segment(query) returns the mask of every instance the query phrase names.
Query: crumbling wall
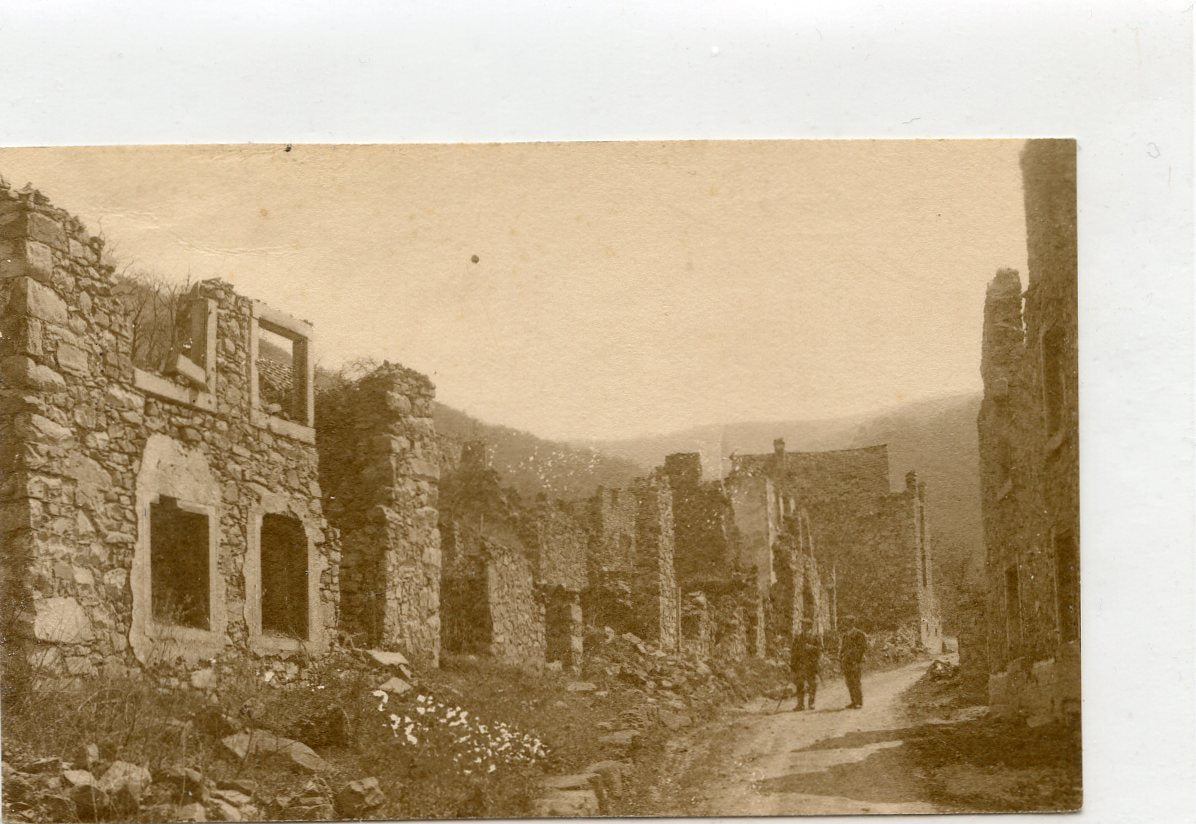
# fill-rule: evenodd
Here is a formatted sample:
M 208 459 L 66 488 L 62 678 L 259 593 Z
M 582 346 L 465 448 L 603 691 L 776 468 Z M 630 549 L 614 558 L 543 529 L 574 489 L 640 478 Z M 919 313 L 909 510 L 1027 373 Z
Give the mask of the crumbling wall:
M 682 597 L 680 606 L 681 620 L 681 648 L 686 654 L 701 658 L 708 657 L 713 647 L 713 632 L 710 608 L 705 594 L 700 591 L 687 593 Z
M 435 665 L 439 658 L 440 634 L 439 600 L 441 556 L 437 506 L 439 455 L 431 413 L 435 388 L 424 375 L 388 362 L 354 383 L 329 387 L 317 396 L 316 431 L 325 508 L 342 541 L 342 563 L 340 579 L 342 630 L 362 646 L 399 649 L 415 659 Z
M 547 655 L 545 624 L 545 588 L 537 585 L 537 547 L 525 544 L 525 537 L 538 534 L 515 497 L 501 487 L 498 474 L 489 464 L 489 449 L 481 442 L 466 443 L 456 469 L 442 477 L 439 515 L 443 557 L 441 589 L 443 645 L 447 651 L 486 654 L 515 665 L 541 667 Z M 557 580 L 567 580 L 576 560 L 559 564 L 550 562 L 546 568 Z
M 546 659 L 550 662 L 560 662 L 563 667 L 575 671 L 580 669 L 584 643 L 584 625 L 582 617 L 581 595 L 588 587 L 587 554 L 589 536 L 583 526 L 577 522 L 563 504 L 541 500 L 521 517 L 523 543 L 531 549 L 535 568 L 535 583 L 544 602 Z
M 826 630 L 835 631 L 838 616 L 855 615 L 866 628 L 879 631 L 907 629 L 917 634 L 925 648 L 934 653 L 941 649 L 941 618 L 934 585 L 933 562 L 925 515 L 925 489 L 911 472 L 904 490 L 890 493 L 887 449 L 884 445 L 826 452 L 786 452 L 784 440 L 776 440 L 772 454 L 733 456 L 733 469 L 725 484 L 731 492 L 737 524 L 745 539 L 771 531 L 760 523 L 774 511 L 786 514 L 801 511 L 802 523 L 792 548 L 773 546 L 772 563 L 786 565 L 786 571 L 774 570 L 771 588 L 775 603 L 769 621 L 771 632 L 784 632 L 796 593 L 781 577 L 792 574 L 787 552 L 802 553 L 808 545 L 825 594 L 815 599 L 827 614 Z
M 657 474 L 638 481 L 635 490 L 638 503 L 635 577 L 632 583 L 633 609 L 638 622 L 637 636 L 654 641 L 662 650 L 670 651 L 678 649 L 680 638 L 680 613 L 678 588 L 674 570 L 675 539 L 672 492 L 666 479 Z
M 737 567 L 739 554 L 731 502 L 719 482 L 701 483 L 700 456 L 696 453 L 680 453 L 667 456 L 664 468 L 672 488 L 676 546 L 674 565 L 679 585 L 684 590 L 700 589 L 710 582 L 715 584 L 725 580 Z
M 588 552 L 588 587 L 583 597 L 583 607 L 587 622 L 597 626 L 609 626 L 621 633 L 640 630 L 635 614 L 632 586 L 635 574 L 638 501 L 630 490 L 599 487 L 594 495 L 576 507 L 578 517 L 589 533 Z
M 1079 709 L 1079 558 L 1078 397 L 1075 142 L 1060 140 L 1030 140 L 1023 151 L 1022 162 L 1028 243 L 1029 284 L 1023 297 L 1018 273 L 1007 269 L 998 271 L 986 292 L 981 370 L 985 391 L 978 419 L 982 499 L 987 568 L 987 651 L 990 702 L 996 712 L 1025 712 L 1035 722 Z
M 227 654 L 292 655 L 325 649 L 336 622 L 339 548 L 323 517 L 310 422 L 281 421 L 256 405 L 252 361 L 259 324 L 285 322 L 301 340 L 300 355 L 310 364 L 310 327 L 238 295 L 225 282 L 204 281 L 187 301 L 203 343 L 168 376 L 135 369 L 131 353 L 132 323 L 113 294 L 114 270 L 101 260 L 102 246 L 75 219 L 50 205 L 38 192 L 0 189 L 0 523 L 4 563 L 4 646 L 17 684 L 28 661 L 50 672 L 69 675 L 122 674 L 154 662 L 181 660 L 190 665 Z M 298 523 L 293 551 L 306 577 L 303 637 L 274 636 L 263 628 L 259 528 L 266 514 Z M 183 625 L 157 607 L 150 585 L 164 570 L 154 564 L 152 523 L 166 509 L 177 512 L 203 579 L 170 581 L 195 602 Z M 301 412 L 306 385 L 302 374 L 295 383 Z

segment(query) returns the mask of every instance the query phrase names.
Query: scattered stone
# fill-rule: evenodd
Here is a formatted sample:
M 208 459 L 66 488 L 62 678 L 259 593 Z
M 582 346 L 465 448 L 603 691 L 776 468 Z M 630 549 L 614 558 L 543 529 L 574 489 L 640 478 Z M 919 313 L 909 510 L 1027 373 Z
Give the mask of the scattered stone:
M 190 676 L 190 683 L 193 688 L 203 690 L 209 690 L 215 688 L 217 679 L 214 669 L 210 668 L 204 668 L 192 672 Z
M 28 764 L 25 768 L 24 772 L 35 773 L 61 773 L 65 767 L 63 759 L 55 757 L 38 759 Z
M 386 798 L 379 785 L 378 779 L 374 777 L 369 777 L 362 779 L 348 782 L 335 795 L 335 811 L 340 816 L 348 818 L 359 818 L 385 804 Z
M 327 763 L 305 744 L 259 729 L 241 732 L 223 739 L 221 743 L 238 759 L 243 761 L 252 756 L 278 759 L 286 762 L 298 770 L 309 772 L 319 772 L 328 769 Z
M 114 809 L 121 812 L 133 812 L 139 808 L 144 791 L 152 783 L 152 776 L 146 768 L 124 761 L 118 760 L 113 762 L 97 782 L 97 786 L 106 793 Z
M 603 781 L 607 795 L 616 798 L 622 796 L 623 786 L 623 780 L 630 770 L 630 765 L 625 762 L 609 760 L 605 760 L 589 765 L 585 771 L 598 775 Z
M 671 731 L 675 731 L 692 725 L 692 719 L 686 715 L 662 709 L 659 713 L 660 720 L 663 725 Z
M 77 815 L 81 820 L 90 821 L 104 817 L 110 809 L 110 801 L 108 795 L 93 783 L 91 784 L 76 784 L 69 790 L 69 797 L 74 803 Z
M 236 806 L 221 798 L 214 796 L 210 798 L 205 806 L 205 810 L 212 821 L 243 821 L 244 819 L 240 809 Z
M 84 769 L 91 771 L 96 771 L 100 763 L 100 752 L 98 746 L 93 742 L 81 747 L 78 759 L 78 764 Z
M 182 801 L 194 800 L 202 802 L 208 797 L 207 784 L 203 775 L 197 770 L 191 768 L 173 767 L 168 767 L 158 772 L 154 784 L 166 787 L 172 794 L 175 800 Z
M 366 660 L 387 669 L 394 670 L 406 678 L 412 678 L 413 671 L 407 658 L 401 653 L 393 651 L 375 650 L 365 651 L 364 656 Z
M 310 781 L 298 795 L 292 798 L 283 797 L 278 800 L 282 817 L 295 820 L 329 820 L 334 818 L 335 813 L 322 785 L 315 781 Z
M 593 682 L 577 681 L 572 681 L 566 687 L 566 691 L 578 693 L 591 692 L 596 691 L 597 687 Z
M 594 817 L 600 813 L 599 801 L 595 791 L 587 790 L 554 791 L 548 795 L 534 800 L 532 804 L 532 816 L 537 818 L 548 817 Z
M 390 679 L 377 688 L 396 696 L 401 695 L 409 691 L 413 688 L 411 684 L 397 676 Z
M 164 820 L 180 821 L 185 822 L 203 822 L 208 820 L 208 816 L 203 804 L 196 802 L 186 804 L 174 807 L 172 816 Z
M 253 796 L 257 789 L 257 782 L 250 779 L 225 779 L 217 782 L 216 786 L 220 789 L 242 793 L 249 797 Z
M 66 769 L 62 771 L 61 776 L 66 786 L 73 789 L 80 786 L 95 786 L 96 782 L 93 774 L 89 770 L 71 769 Z

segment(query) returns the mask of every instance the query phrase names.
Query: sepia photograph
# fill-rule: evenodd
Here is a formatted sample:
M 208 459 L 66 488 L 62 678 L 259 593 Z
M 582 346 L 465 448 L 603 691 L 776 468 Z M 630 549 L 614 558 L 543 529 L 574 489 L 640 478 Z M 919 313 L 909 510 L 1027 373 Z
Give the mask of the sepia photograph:
M 251 144 L 0 149 L 0 485 L 3 820 L 17 822 L 279 821 L 1073 811 L 1082 807 L 1077 141 L 1067 138 L 615 141 L 465 144 Z

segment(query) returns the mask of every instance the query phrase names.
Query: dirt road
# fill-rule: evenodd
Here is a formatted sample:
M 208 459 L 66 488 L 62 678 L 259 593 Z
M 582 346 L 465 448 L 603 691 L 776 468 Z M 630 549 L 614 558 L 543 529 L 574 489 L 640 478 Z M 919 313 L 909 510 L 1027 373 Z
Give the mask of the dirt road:
M 659 780 L 658 806 L 665 815 L 692 816 L 796 815 L 822 813 L 926 813 L 942 811 L 924 798 L 925 791 L 900 749 L 905 725 L 897 696 L 925 673 L 928 663 L 921 661 L 896 670 L 869 675 L 864 678 L 865 707 L 860 710 L 844 710 L 849 698 L 841 679 L 829 679 L 820 687 L 816 711 L 793 712 L 794 700 L 790 697 L 777 710 L 775 701 L 757 700 L 724 720 L 695 730 L 670 745 Z

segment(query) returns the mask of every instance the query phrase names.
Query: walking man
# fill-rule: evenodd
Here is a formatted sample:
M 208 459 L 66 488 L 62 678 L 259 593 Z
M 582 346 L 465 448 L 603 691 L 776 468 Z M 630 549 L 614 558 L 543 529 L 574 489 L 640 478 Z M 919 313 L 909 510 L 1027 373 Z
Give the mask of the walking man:
M 818 636 L 814 633 L 812 619 L 803 619 L 800 633 L 793 639 L 790 661 L 791 669 L 796 688 L 796 702 L 795 711 L 806 710 L 805 699 L 808 694 L 808 709 L 814 710 L 819 666 L 822 647 Z
M 843 673 L 849 691 L 851 703 L 846 708 L 853 709 L 863 708 L 863 701 L 861 679 L 862 660 L 867 650 L 868 642 L 867 636 L 857 626 L 854 616 L 848 616 L 843 620 L 847 630 L 840 638 L 840 660 Z

